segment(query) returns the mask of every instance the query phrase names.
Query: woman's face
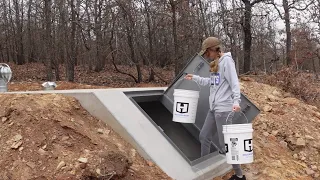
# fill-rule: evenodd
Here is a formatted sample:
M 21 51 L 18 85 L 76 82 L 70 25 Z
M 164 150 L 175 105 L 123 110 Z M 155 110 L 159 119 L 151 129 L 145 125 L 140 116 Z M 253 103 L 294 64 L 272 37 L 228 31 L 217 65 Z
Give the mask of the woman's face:
M 208 48 L 205 55 L 206 55 L 206 57 L 212 61 L 218 59 L 219 59 L 220 52 L 219 52 L 212 48 Z

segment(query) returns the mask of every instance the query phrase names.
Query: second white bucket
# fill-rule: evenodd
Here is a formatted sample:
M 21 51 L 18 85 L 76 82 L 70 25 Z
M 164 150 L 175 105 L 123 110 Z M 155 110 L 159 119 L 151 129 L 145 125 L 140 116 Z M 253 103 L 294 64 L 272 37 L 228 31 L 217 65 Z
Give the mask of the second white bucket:
M 174 93 L 173 94 L 174 98 L 173 115 L 173 120 L 174 122 L 185 123 L 195 123 L 197 111 L 199 97 L 201 92 L 197 91 L 180 89 L 174 89 Z
M 253 130 L 251 122 L 246 124 L 239 124 L 223 125 L 224 142 L 225 142 L 226 153 L 227 163 L 230 164 L 246 164 L 253 163 L 254 159 L 253 150 Z

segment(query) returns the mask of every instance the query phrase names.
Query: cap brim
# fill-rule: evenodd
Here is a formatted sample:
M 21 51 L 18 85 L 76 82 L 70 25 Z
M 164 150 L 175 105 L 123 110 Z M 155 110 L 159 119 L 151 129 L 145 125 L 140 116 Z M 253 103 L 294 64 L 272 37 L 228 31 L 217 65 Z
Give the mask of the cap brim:
M 199 53 L 200 57 L 201 55 L 202 57 L 205 52 L 205 50 L 201 50 Z

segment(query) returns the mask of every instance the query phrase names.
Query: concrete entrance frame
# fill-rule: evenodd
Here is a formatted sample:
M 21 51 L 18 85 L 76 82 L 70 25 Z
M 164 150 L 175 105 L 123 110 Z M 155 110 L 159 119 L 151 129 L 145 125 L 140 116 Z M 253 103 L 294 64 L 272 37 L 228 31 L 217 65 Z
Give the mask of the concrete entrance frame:
M 216 153 L 213 153 L 207 156 L 200 162 L 192 166 L 185 158 L 152 123 L 130 99 L 126 94 L 136 92 L 142 93 L 147 96 L 151 96 L 165 91 L 168 88 L 120 88 L 118 89 L 95 89 L 73 90 L 34 91 L 20 92 L 7 92 L 7 94 L 60 94 L 76 98 L 81 104 L 90 114 L 103 121 L 109 125 L 138 151 L 141 156 L 148 160 L 152 161 L 157 165 L 170 177 L 177 180 L 208 180 L 226 173 L 232 169 L 231 165 L 227 164 L 225 157 Z

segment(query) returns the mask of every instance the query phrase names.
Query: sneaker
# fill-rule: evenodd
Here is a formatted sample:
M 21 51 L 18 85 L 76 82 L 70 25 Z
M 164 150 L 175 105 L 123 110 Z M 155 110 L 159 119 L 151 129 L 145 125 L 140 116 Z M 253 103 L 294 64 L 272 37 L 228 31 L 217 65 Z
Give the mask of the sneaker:
M 228 180 L 246 180 L 246 178 L 244 174 L 242 178 L 237 177 L 239 176 L 234 175 Z

